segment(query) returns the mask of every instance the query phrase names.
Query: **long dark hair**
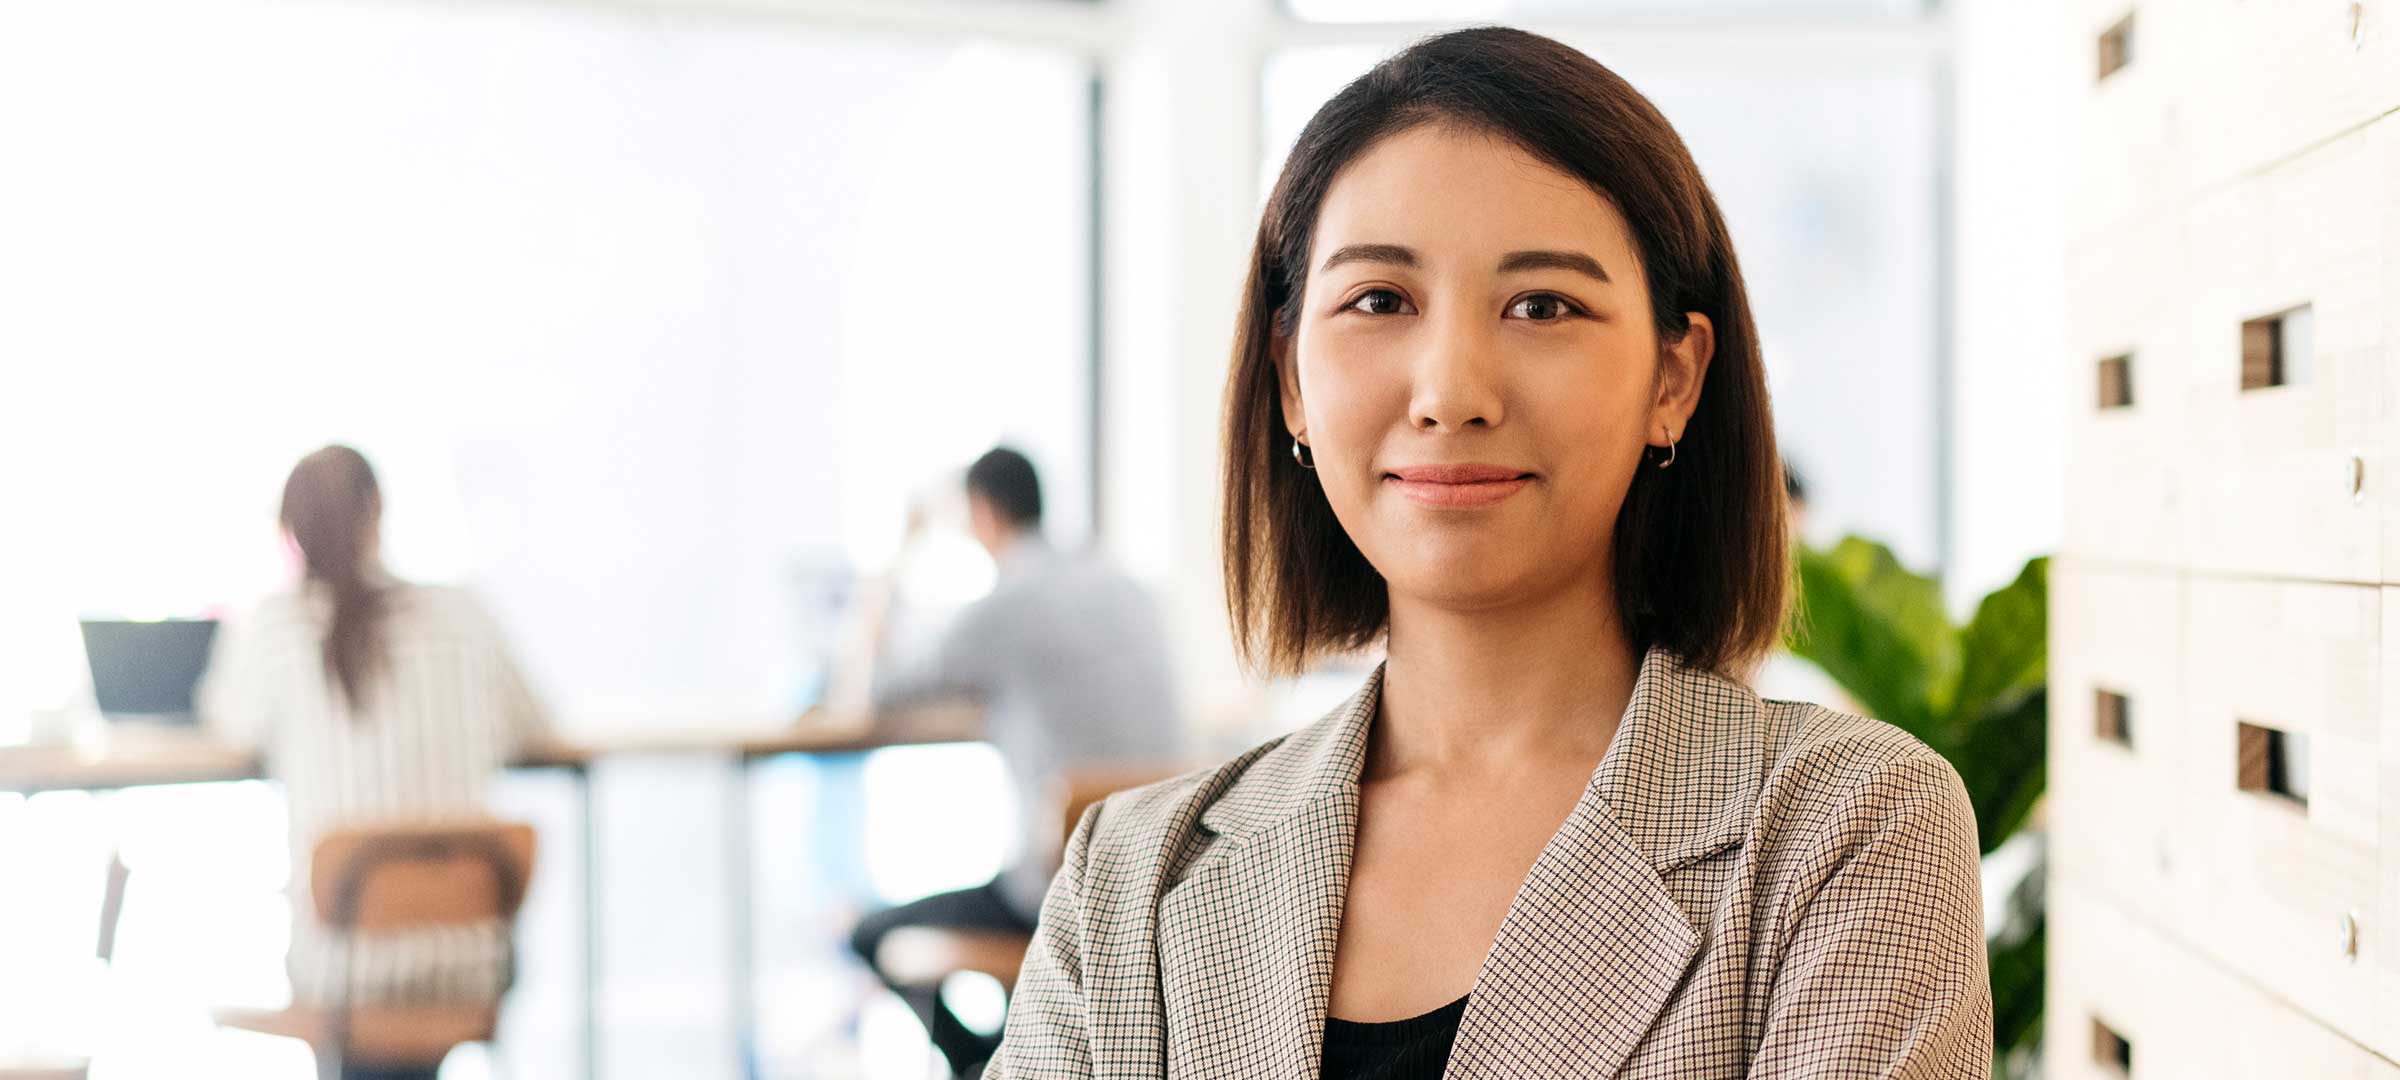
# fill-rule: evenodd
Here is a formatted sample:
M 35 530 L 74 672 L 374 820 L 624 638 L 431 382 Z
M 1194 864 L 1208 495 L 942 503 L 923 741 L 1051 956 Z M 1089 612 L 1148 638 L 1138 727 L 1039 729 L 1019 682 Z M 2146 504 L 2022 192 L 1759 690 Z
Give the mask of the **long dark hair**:
M 331 593 L 333 618 L 323 644 L 323 664 L 348 701 L 355 703 L 363 698 L 380 663 L 380 624 L 385 598 L 382 591 L 368 576 L 381 509 L 380 491 L 371 465 L 357 450 L 335 444 L 307 455 L 294 467 L 284 487 L 279 518 L 303 555 L 305 579 L 320 583 Z
M 1223 463 L 1223 568 L 1238 650 L 1253 667 L 1271 673 L 1294 673 L 1319 653 L 1370 645 L 1389 625 L 1388 587 L 1339 524 L 1314 476 L 1289 456 L 1275 356 L 1294 332 L 1318 212 L 1337 173 L 1381 139 L 1429 122 L 1456 124 L 1504 138 L 1587 185 L 1614 206 L 1632 231 L 1651 292 L 1653 322 L 1662 345 L 1681 339 L 1695 310 L 1712 321 L 1716 347 L 1673 469 L 1640 468 L 1617 520 L 1611 561 L 1620 618 L 1636 650 L 1662 645 L 1693 666 L 1730 672 L 1766 654 L 1783 632 L 1790 586 L 1783 483 L 1755 327 L 1726 224 L 1684 143 L 1652 103 L 1610 69 L 1560 42 L 1511 28 L 1477 28 L 1429 37 L 1386 60 L 1336 94 L 1306 125 L 1283 168 L 1256 233 L 1227 388 Z

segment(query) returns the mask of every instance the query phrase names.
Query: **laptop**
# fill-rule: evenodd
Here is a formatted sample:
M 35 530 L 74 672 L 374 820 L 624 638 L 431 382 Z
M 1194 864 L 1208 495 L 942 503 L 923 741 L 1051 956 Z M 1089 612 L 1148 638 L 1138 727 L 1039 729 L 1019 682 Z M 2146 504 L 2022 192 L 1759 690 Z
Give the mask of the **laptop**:
M 80 623 L 99 713 L 109 721 L 191 727 L 196 721 L 195 690 L 207 664 L 218 627 L 216 619 L 186 619 L 153 621 L 86 619 Z

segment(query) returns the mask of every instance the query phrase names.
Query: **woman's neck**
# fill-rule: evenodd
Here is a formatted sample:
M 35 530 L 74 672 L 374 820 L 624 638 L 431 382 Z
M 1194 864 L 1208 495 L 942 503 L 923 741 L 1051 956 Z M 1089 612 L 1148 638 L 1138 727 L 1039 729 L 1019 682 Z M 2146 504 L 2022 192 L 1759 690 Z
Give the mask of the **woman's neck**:
M 1555 764 L 1565 754 L 1594 766 L 1608 748 L 1641 665 L 1618 620 L 1611 584 L 1603 579 L 1511 608 L 1459 611 L 1395 594 L 1384 686 L 1367 768 L 1375 776 L 1426 768 L 1447 772 L 1516 772 L 1528 759 Z

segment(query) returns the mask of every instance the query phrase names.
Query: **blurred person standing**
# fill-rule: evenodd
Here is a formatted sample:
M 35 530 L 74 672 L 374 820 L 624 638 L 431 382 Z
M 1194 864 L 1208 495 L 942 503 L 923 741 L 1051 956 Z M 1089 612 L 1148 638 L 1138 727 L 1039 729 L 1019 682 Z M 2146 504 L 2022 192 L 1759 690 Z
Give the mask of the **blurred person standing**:
M 227 627 L 200 688 L 203 723 L 217 739 L 264 752 L 268 773 L 284 785 L 289 810 L 294 924 L 288 963 L 296 1003 L 491 1002 L 503 995 L 511 975 L 511 944 L 504 924 L 356 936 L 346 947 L 307 904 L 312 849 L 319 838 L 334 828 L 482 816 L 491 775 L 547 735 L 548 720 L 489 616 L 461 589 L 406 584 L 385 572 L 380 561 L 381 493 L 369 461 L 349 447 L 329 446 L 303 458 L 287 477 L 280 509 L 281 527 L 303 563 L 298 586 L 268 598 L 245 620 Z M 344 1066 L 344 1077 L 430 1080 L 434 1073 Z
M 891 663 L 883 657 L 892 598 L 888 579 L 863 604 L 859 631 L 866 646 L 870 708 L 880 723 L 914 704 L 960 698 L 981 702 L 985 739 L 1000 751 L 1029 837 L 1025 855 L 987 884 L 928 897 L 868 916 L 854 931 L 852 947 L 915 1010 L 956 1074 L 974 1075 L 999 1041 L 968 1029 L 940 1000 L 938 988 L 901 984 L 878 961 L 878 951 L 891 932 L 909 926 L 1030 935 L 1057 863 L 1064 824 L 1049 795 L 1068 770 L 1087 765 L 1180 761 L 1182 736 L 1163 625 L 1152 599 L 1141 586 L 1094 558 L 1059 551 L 1041 533 L 1042 499 L 1036 469 L 1023 454 L 1002 446 L 983 455 L 967 471 L 965 481 L 970 531 L 998 564 L 994 591 L 963 610 L 926 650 Z M 911 516 L 910 536 L 922 528 L 922 513 Z

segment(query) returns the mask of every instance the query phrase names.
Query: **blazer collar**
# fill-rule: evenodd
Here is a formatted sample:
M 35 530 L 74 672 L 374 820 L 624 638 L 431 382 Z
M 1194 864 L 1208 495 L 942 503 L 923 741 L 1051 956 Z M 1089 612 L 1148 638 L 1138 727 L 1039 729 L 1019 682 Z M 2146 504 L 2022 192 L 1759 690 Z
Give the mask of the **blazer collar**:
M 1593 787 L 1619 824 L 1648 857 L 1654 870 L 1663 874 L 1739 842 L 1748 830 L 1768 762 L 1769 734 L 1761 699 L 1745 685 L 1716 673 L 1687 666 L 1663 648 L 1652 647 L 1646 655 L 1618 731 L 1595 773 Z
M 1655 1023 L 1701 949 L 1703 935 L 1665 883 L 1666 872 L 1740 841 L 1748 822 L 1767 743 L 1758 698 L 1738 683 L 1681 664 L 1655 648 L 1645 655 L 1616 735 L 1577 804 L 1531 866 L 1480 969 L 1445 1075 L 1455 1080 L 1505 1080 L 1524 1075 L 1614 1076 Z M 1165 931 L 1167 1042 L 1171 1062 L 1204 1072 L 1208 1063 L 1255 1061 L 1275 1080 L 1313 1080 L 1320 1052 L 1360 806 L 1358 779 L 1384 675 L 1380 666 L 1347 702 L 1263 755 L 1201 815 L 1201 825 L 1228 838 L 1222 857 L 1206 860 L 1161 905 Z M 1222 931 L 1227 911 L 1241 912 L 1242 933 Z M 1231 993 L 1247 1003 L 1237 1009 L 1213 996 Z M 1245 972 L 1238 986 L 1209 973 Z
M 1748 827 L 1766 765 L 1767 736 L 1761 700 L 1747 687 L 1714 672 L 1685 665 L 1662 647 L 1646 651 L 1617 731 L 1592 778 L 1590 789 L 1661 875 L 1739 841 Z M 1355 798 L 1385 673 L 1380 663 L 1356 692 L 1317 722 L 1297 732 L 1255 762 L 1250 773 L 1204 811 L 1200 824 L 1221 835 L 1240 837 L 1264 831 L 1305 810 L 1324 808 L 1345 796 Z

